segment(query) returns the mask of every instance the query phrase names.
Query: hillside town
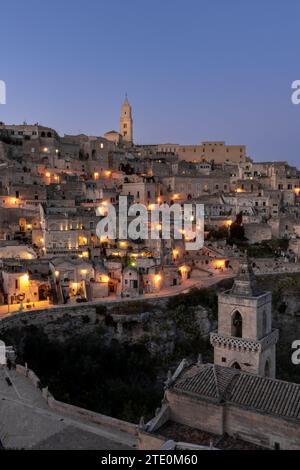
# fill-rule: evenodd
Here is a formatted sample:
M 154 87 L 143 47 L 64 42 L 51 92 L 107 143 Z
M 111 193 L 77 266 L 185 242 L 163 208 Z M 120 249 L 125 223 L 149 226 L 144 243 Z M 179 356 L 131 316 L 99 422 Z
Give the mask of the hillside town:
M 195 145 L 163 144 L 140 145 L 134 143 L 133 110 L 127 96 L 121 107 L 119 131 L 112 130 L 102 136 L 72 135 L 61 136 L 53 129 L 37 124 L 0 124 L 0 316 L 6 316 L 12 313 L 82 302 L 110 301 L 126 298 L 139 298 L 174 294 L 190 287 L 211 284 L 215 278 L 236 275 L 247 250 L 256 274 L 299 272 L 300 222 L 300 172 L 286 161 L 257 162 L 247 154 L 247 146 L 240 144 L 229 145 L 224 142 L 204 142 Z M 154 204 L 204 204 L 205 243 L 201 250 L 187 251 L 185 238 L 136 240 L 117 238 L 113 240 L 96 236 L 97 223 L 106 215 L 106 207 L 113 204 L 116 208 L 120 196 L 127 196 L 130 203 L 141 203 L 150 209 Z
M 195 145 L 163 144 L 134 144 L 132 109 L 127 96 L 121 107 L 119 131 L 109 131 L 102 136 L 72 135 L 61 136 L 53 129 L 37 124 L 0 124 L 0 327 L 3 337 L 14 328 L 20 328 L 12 346 L 0 341 L 0 392 L 5 402 L 0 408 L 0 443 L 3 448 L 58 449 L 65 448 L 165 450 L 240 449 L 299 449 L 299 384 L 276 379 L 276 348 L 280 335 L 278 329 L 273 327 L 272 294 L 262 290 L 257 279 L 271 275 L 297 275 L 300 271 L 300 171 L 285 161 L 255 162 L 243 144 L 228 145 L 224 142 L 204 142 Z M 81 335 L 89 324 L 88 334 L 94 334 L 101 323 L 103 347 L 111 347 L 112 339 L 124 345 L 148 338 L 150 343 L 148 354 L 160 353 L 173 359 L 164 387 L 161 404 L 147 421 L 141 415 L 139 424 L 113 416 L 107 416 L 54 398 L 25 360 L 21 365 L 21 334 L 41 334 L 33 328 L 46 328 L 48 336 L 58 335 L 64 344 L 66 331 L 74 329 Z M 110 207 L 114 207 L 117 221 L 122 218 L 119 203 L 124 195 L 130 204 L 141 204 L 151 213 L 154 207 L 166 204 L 183 210 L 187 203 L 204 207 L 203 243 L 199 249 L 189 250 L 190 233 L 183 229 L 180 237 L 163 238 L 161 221 L 146 220 L 148 230 L 154 223 L 159 236 L 131 238 L 120 233 L 114 238 L 99 234 L 97 227 L 108 215 Z M 200 338 L 209 338 L 214 360 L 204 364 L 201 352 L 196 362 L 184 357 L 174 368 L 174 340 L 180 321 L 180 302 L 193 294 L 202 319 L 187 320 L 192 331 L 199 329 Z M 216 319 L 200 303 L 207 305 L 208 288 L 227 280 L 234 282 L 229 290 L 219 290 Z M 175 320 L 168 318 L 154 346 L 154 331 L 158 308 L 164 315 L 171 304 L 175 310 Z M 155 302 L 149 308 L 141 302 L 148 300 Z M 187 349 L 194 357 L 198 351 Z M 126 224 L 133 219 L 129 212 Z M 172 339 L 168 347 L 167 335 Z

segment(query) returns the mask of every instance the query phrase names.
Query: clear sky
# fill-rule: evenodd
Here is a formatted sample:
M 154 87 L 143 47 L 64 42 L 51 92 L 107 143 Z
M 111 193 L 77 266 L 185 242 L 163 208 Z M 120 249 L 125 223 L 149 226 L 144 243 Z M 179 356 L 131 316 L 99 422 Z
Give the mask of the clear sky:
M 37 122 L 57 129 L 60 134 L 82 132 L 94 135 L 101 135 L 110 129 L 118 129 L 120 105 L 127 91 L 134 113 L 134 135 L 136 143 L 197 143 L 203 140 L 223 140 L 233 144 L 247 144 L 249 156 L 257 160 L 287 160 L 295 164 L 300 163 L 300 107 L 291 104 L 291 82 L 300 78 L 300 0 L 62 0 L 11 0 L 0 4 L 0 79 L 7 83 L 7 104 L 0 106 L 0 119 L 7 123 Z

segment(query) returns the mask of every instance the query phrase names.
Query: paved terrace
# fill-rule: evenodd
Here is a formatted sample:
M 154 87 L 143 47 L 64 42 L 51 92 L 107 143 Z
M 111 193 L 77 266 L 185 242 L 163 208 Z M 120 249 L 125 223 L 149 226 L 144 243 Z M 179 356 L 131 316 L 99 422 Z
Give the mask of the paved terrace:
M 40 390 L 36 388 L 29 379 L 13 370 L 11 371 L 2 366 L 0 370 L 0 439 L 3 447 L 10 449 L 64 449 L 127 450 L 136 447 L 137 441 L 135 436 L 109 427 L 90 423 L 84 420 L 52 410 L 48 406 L 42 395 Z M 6 382 L 9 378 L 11 385 Z

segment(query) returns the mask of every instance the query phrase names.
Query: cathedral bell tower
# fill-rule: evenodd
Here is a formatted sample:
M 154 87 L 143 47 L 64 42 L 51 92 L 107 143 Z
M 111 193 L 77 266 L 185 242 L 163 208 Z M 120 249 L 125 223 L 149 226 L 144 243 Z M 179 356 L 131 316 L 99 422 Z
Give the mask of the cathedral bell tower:
M 259 290 L 255 276 L 248 260 L 242 263 L 238 274 L 231 290 L 219 294 L 218 301 L 218 331 L 211 333 L 210 341 L 214 348 L 214 363 L 221 366 L 238 368 L 251 373 L 275 378 L 276 372 L 276 344 L 278 340 L 278 330 L 272 328 L 272 296 L 270 292 L 264 293 Z
M 128 98 L 126 93 L 126 95 L 125 100 L 121 108 L 120 121 L 120 133 L 124 142 L 127 143 L 132 144 L 133 142 L 133 128 L 132 109 L 129 103 Z

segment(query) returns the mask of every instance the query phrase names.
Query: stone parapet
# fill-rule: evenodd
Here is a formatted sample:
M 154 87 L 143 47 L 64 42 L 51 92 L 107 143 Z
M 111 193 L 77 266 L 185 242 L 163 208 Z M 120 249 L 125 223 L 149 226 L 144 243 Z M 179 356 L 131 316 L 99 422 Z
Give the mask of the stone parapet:
M 258 352 L 262 352 L 271 345 L 277 343 L 278 339 L 278 330 L 274 329 L 271 333 L 259 340 L 229 336 L 215 332 L 210 333 L 210 341 L 213 347 L 222 347 L 241 351 Z

